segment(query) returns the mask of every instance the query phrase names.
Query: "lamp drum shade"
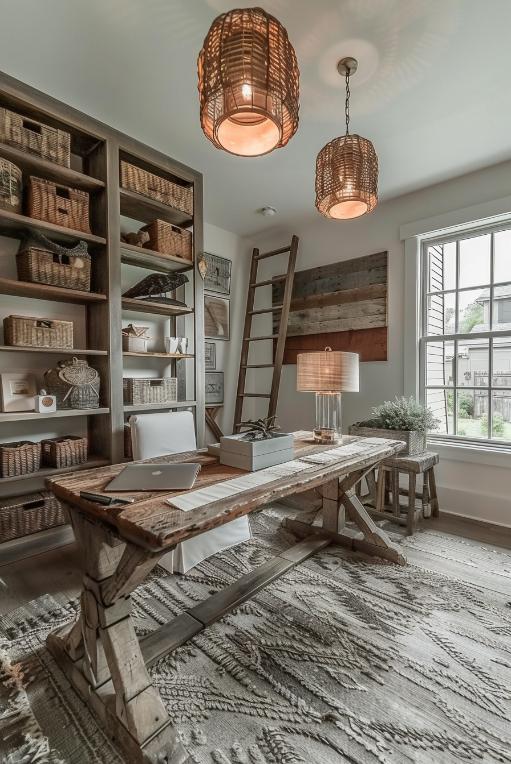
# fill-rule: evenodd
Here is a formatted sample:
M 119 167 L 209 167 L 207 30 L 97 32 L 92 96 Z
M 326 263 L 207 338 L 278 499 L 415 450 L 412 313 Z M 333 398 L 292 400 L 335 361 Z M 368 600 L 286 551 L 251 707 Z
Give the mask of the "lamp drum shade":
M 316 164 L 316 206 L 319 212 L 327 218 L 340 219 L 351 219 L 372 211 L 376 207 L 378 200 L 378 159 L 373 144 L 367 139 L 355 134 L 348 134 L 330 141 L 318 154 Z
M 355 353 L 327 350 L 323 351 L 297 354 L 297 390 L 303 392 L 327 393 L 354 392 L 359 392 L 359 355 Z
M 201 125 L 206 137 L 217 147 L 239 156 L 258 156 L 284 146 L 298 129 L 299 73 L 296 56 L 285 29 L 278 20 L 260 8 L 233 9 L 220 15 L 213 21 L 198 58 L 198 69 Z

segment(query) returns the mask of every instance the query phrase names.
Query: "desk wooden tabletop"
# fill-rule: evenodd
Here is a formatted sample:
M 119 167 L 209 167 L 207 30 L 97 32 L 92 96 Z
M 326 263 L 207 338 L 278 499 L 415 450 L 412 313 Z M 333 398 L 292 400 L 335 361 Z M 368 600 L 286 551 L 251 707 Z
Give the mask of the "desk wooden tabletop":
M 194 509 L 187 511 L 170 506 L 167 500 L 248 474 L 243 470 L 219 464 L 218 459 L 203 450 L 157 457 L 142 463 L 200 462 L 202 467 L 192 491 L 128 492 L 136 501 L 130 505 L 105 506 L 82 499 L 79 495 L 81 491 L 123 496 L 123 494 L 106 492 L 105 487 L 127 464 L 119 464 L 52 478 L 47 481 L 49 487 L 59 499 L 93 519 L 115 526 L 120 536 L 141 546 L 155 551 L 167 548 L 210 529 L 222 525 L 280 498 L 311 489 L 337 477 L 341 478 L 356 470 L 362 469 L 398 453 L 405 445 L 399 441 L 345 437 L 342 446 L 357 444 L 361 448 L 356 454 L 339 452 L 338 458 L 326 464 L 303 463 L 303 470 L 294 474 L 278 477 L 270 482 L 224 498 L 214 500 Z M 318 446 L 309 439 L 295 438 L 295 459 L 330 450 L 334 446 Z

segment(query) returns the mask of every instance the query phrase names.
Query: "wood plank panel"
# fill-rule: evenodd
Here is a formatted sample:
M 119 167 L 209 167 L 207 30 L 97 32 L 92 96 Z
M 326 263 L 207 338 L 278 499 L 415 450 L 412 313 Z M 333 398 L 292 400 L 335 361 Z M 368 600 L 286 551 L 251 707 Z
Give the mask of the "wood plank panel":
M 322 350 L 327 346 L 337 350 L 360 353 L 360 361 L 387 361 L 387 340 L 388 330 L 386 326 L 378 328 L 354 330 L 334 333 L 324 333 L 291 337 L 287 337 L 284 359 L 284 364 L 296 364 L 297 353 Z

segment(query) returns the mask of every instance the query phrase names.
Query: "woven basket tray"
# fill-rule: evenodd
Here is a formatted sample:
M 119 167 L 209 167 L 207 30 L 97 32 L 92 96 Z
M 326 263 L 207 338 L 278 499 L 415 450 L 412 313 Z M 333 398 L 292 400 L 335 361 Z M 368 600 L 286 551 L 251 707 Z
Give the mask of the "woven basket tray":
M 89 194 L 85 191 L 56 184 L 50 181 L 30 176 L 28 192 L 28 213 L 30 217 L 86 233 L 90 233 L 89 216 Z
M 6 159 L 0 158 L 0 208 L 8 210 L 17 213 L 21 213 L 22 209 L 22 171 L 14 164 Z
M 67 167 L 70 167 L 70 134 L 65 131 L 51 127 L 32 119 L 28 119 L 16 113 L 4 108 L 0 108 L 0 141 L 9 144 L 40 157 Z
M 35 472 L 40 469 L 41 461 L 41 444 L 30 441 L 21 441 L 17 442 L 5 443 L 0 444 L 0 477 L 4 478 L 9 477 L 15 477 Z
M 82 437 L 70 435 L 48 439 L 41 440 L 42 460 L 43 465 L 47 467 L 63 468 L 81 464 L 87 461 L 88 451 L 88 441 L 87 437 Z
M 125 378 L 123 381 L 124 404 L 134 405 L 158 403 L 173 403 L 177 401 L 177 379 L 172 377 L 165 378 L 149 378 L 145 379 L 133 378 Z
M 67 348 L 73 348 L 73 322 L 12 315 L 4 318 L 4 345 L 31 347 Z
M 189 230 L 182 229 L 165 221 L 157 219 L 140 230 L 148 232 L 150 238 L 145 247 L 159 252 L 165 254 L 183 258 L 191 262 L 192 260 L 192 234 Z
M 10 498 L 0 502 L 0 543 L 25 536 L 53 527 L 65 524 L 67 520 L 62 505 L 51 492 L 43 492 Z
M 168 206 L 172 207 L 189 215 L 193 215 L 193 191 L 191 186 L 183 186 L 149 172 L 125 161 L 121 160 L 121 186 L 126 189 L 156 200 Z

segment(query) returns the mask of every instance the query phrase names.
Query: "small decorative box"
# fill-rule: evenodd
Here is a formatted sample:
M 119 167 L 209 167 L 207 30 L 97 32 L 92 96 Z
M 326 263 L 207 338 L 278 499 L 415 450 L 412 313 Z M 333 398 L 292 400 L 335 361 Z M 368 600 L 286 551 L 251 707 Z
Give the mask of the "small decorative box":
M 148 331 L 148 327 L 135 326 L 130 323 L 128 326 L 122 329 L 122 337 L 123 351 L 128 352 L 147 352 L 147 344 L 150 337 L 145 333 Z
M 258 440 L 244 440 L 244 433 L 230 436 L 223 436 L 220 440 L 220 463 L 227 465 L 250 471 L 255 471 L 294 459 L 294 442 L 292 434 L 282 433 L 276 433 L 272 437 Z

